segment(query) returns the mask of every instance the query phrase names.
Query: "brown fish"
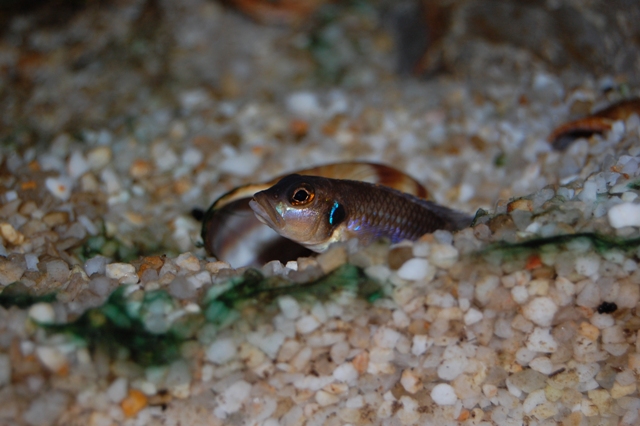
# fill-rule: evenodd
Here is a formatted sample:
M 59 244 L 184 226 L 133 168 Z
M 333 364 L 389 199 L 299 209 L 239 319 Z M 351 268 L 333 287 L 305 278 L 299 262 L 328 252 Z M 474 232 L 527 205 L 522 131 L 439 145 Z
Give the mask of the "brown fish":
M 201 233 L 205 248 L 209 254 L 227 261 L 233 266 L 261 265 L 275 259 L 285 262 L 309 254 L 308 250 L 290 240 L 283 238 L 270 228 L 261 223 L 250 208 L 249 203 L 255 193 L 269 188 L 277 183 L 284 175 L 267 182 L 244 185 L 230 191 L 219 198 L 211 205 L 204 217 Z M 386 165 L 361 162 L 345 162 L 322 165 L 315 167 L 296 171 L 297 174 L 329 177 L 337 179 L 347 179 L 380 184 L 422 198 L 428 198 L 428 192 L 420 183 L 407 174 Z
M 325 251 L 331 243 L 357 238 L 362 244 L 368 244 L 381 238 L 389 238 L 393 243 L 405 240 L 415 240 L 425 234 L 441 229 L 454 231 L 470 225 L 472 218 L 467 215 L 385 186 L 358 181 L 325 178 L 317 176 L 303 176 L 295 174 L 285 177 L 269 189 L 256 193 L 250 205 L 259 219 L 281 235 L 317 252 Z
M 640 98 L 633 98 L 618 102 L 595 112 L 588 116 L 565 123 L 553 130 L 548 139 L 556 150 L 565 150 L 577 137 L 587 137 L 595 133 L 600 134 L 610 130 L 614 122 L 620 120 L 625 120 L 634 113 L 640 115 Z

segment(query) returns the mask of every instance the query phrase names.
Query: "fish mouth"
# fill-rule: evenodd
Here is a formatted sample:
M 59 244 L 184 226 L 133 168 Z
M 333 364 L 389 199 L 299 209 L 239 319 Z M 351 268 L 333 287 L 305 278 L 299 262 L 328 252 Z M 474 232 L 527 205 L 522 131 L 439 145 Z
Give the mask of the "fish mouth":
M 282 217 L 264 198 L 264 194 L 259 193 L 254 195 L 254 198 L 249 203 L 250 208 L 253 210 L 258 220 L 274 229 L 281 229 L 284 225 L 284 221 Z

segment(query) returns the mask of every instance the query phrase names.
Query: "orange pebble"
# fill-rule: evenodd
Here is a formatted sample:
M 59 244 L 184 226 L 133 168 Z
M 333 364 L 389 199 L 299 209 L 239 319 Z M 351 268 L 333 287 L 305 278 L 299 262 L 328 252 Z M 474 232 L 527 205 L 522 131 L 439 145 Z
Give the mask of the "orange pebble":
M 309 125 L 307 121 L 300 119 L 293 119 L 290 123 L 290 129 L 295 138 L 298 139 L 303 138 L 307 134 L 309 129 Z
M 353 361 L 353 365 L 356 370 L 357 370 L 359 374 L 362 374 L 367 371 L 369 360 L 369 353 L 366 351 L 361 352 L 361 353 L 354 357 Z
M 163 266 L 164 260 L 159 256 L 148 256 L 142 259 L 142 263 L 138 271 L 138 276 L 141 277 L 145 270 L 150 269 L 154 269 L 157 271 Z
M 466 409 L 462 410 L 457 420 L 458 421 L 466 421 L 470 416 L 470 411 Z
M 40 164 L 35 159 L 28 164 L 28 168 L 32 171 L 40 171 Z
M 21 189 L 24 190 L 31 190 L 36 189 L 37 185 L 36 181 L 31 180 L 29 181 L 23 182 L 21 185 Z
M 536 254 L 530 256 L 527 260 L 525 267 L 526 270 L 531 270 L 536 269 L 542 266 L 542 262 L 540 256 Z
M 135 389 L 131 389 L 128 396 L 121 402 L 121 407 L 126 417 L 132 417 L 134 416 L 147 405 L 148 401 L 147 396 L 139 390 Z

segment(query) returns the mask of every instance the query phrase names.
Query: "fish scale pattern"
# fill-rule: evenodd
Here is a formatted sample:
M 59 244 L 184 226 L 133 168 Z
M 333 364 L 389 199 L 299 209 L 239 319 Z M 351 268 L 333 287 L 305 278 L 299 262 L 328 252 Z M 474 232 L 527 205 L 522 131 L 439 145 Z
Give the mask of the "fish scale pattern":
M 354 183 L 348 182 L 349 190 L 343 192 L 346 196 L 343 201 L 348 207 L 349 221 L 349 227 L 352 231 L 356 230 L 360 233 L 370 233 L 370 241 L 382 237 L 387 237 L 393 242 L 398 242 L 405 239 L 414 240 L 425 234 L 440 229 L 452 229 L 446 218 L 431 209 L 434 204 L 400 192 L 378 185 L 363 184 L 359 182 Z

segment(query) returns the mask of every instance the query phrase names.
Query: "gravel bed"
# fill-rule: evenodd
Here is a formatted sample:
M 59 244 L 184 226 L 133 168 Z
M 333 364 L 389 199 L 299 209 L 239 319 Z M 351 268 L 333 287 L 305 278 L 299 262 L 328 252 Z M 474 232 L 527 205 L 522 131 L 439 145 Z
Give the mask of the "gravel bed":
M 90 7 L 75 14 L 64 27 L 42 25 L 31 15 L 15 15 L 0 43 L 0 67 L 29 82 L 29 92 L 2 76 L 0 93 L 3 97 L 0 189 L 0 424 L 15 425 L 442 425 L 630 425 L 639 424 L 640 304 L 640 116 L 632 115 L 602 135 L 581 138 L 560 153 L 545 140 L 556 125 L 636 92 L 617 77 L 553 70 L 529 51 L 478 41 L 466 69 L 424 81 L 395 75 L 392 44 L 372 6 L 345 10 L 316 31 L 330 42 L 332 63 L 318 57 L 302 30 L 258 25 L 215 3 L 193 0 L 182 6 L 131 1 L 100 10 Z M 436 202 L 477 215 L 474 226 L 454 234 L 440 230 L 413 243 L 336 246 L 322 255 L 285 264 L 270 262 L 256 272 L 209 257 L 199 245 L 200 224 L 192 215 L 235 186 L 323 163 L 352 160 L 379 162 L 395 166 L 423 182 Z M 162 27 L 151 32 L 154 13 L 164 16 Z

